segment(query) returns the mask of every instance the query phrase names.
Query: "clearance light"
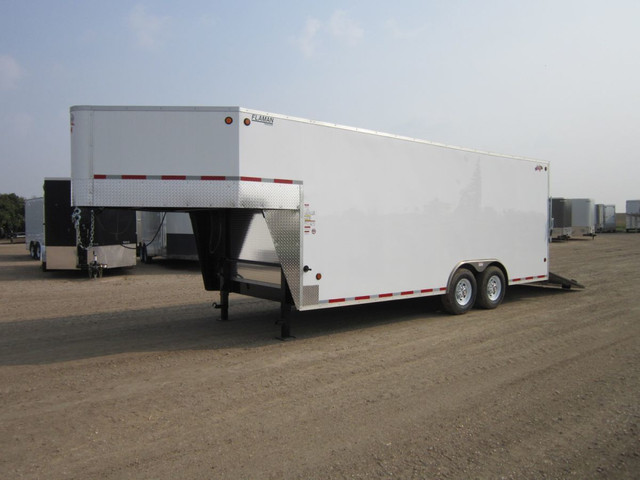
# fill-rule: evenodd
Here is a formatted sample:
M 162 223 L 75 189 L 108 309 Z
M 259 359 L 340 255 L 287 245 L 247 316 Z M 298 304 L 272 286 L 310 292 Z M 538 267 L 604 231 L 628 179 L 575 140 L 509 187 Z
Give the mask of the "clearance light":
M 315 278 L 317 279 L 315 280 L 321 280 L 322 278 L 322 277 L 321 273 L 317 273 Z
M 229 116 L 225 118 L 225 122 L 227 125 L 231 125 L 233 122 L 233 118 Z
M 245 118 L 244 121 L 244 125 L 249 126 L 251 124 L 251 120 L 249 118 Z

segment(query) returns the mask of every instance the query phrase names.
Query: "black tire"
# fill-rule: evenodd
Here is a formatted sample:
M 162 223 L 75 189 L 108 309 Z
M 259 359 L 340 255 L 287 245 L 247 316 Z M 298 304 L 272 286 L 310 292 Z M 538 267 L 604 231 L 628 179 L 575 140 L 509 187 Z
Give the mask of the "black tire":
M 446 292 L 442 297 L 442 304 L 446 312 L 455 315 L 464 314 L 474 306 L 477 293 L 477 284 L 476 279 L 472 272 L 465 268 L 461 268 L 454 273 Z
M 506 284 L 504 275 L 501 269 L 495 266 L 490 266 L 478 275 L 478 293 L 476 302 L 479 307 L 486 309 L 494 309 L 502 303 L 506 290 Z
M 38 243 L 36 243 L 35 248 L 35 258 L 36 260 L 40 260 L 41 258 L 41 245 Z
M 35 254 L 35 246 L 32 241 L 29 246 L 29 249 L 30 255 L 32 259 L 36 259 Z

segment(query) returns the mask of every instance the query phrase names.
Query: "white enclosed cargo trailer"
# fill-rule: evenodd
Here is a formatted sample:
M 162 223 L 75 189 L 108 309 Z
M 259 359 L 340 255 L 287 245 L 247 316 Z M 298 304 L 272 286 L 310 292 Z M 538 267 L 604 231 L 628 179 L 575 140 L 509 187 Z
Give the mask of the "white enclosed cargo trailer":
M 552 239 L 566 240 L 570 238 L 573 233 L 571 225 L 572 225 L 572 203 L 570 199 L 560 198 L 552 198 L 551 201 L 552 227 L 550 235 Z
M 501 302 L 507 286 L 548 280 L 549 170 L 548 162 L 472 150 L 371 131 L 235 107 L 124 107 L 78 106 L 71 108 L 71 151 L 74 204 L 85 207 L 128 207 L 140 210 L 190 211 L 206 290 L 220 290 L 223 319 L 228 315 L 228 293 L 233 292 L 279 300 L 285 313 L 289 306 L 305 310 L 442 294 L 447 311 L 462 314 L 475 304 L 492 309 Z
M 614 233 L 616 232 L 616 214 L 615 205 L 611 204 L 605 204 L 603 210 L 603 232 Z
M 640 200 L 626 200 L 626 232 L 640 232 Z
M 178 212 L 138 211 L 137 216 L 137 225 L 138 245 L 140 253 L 140 258 L 143 263 L 149 263 L 155 257 L 162 257 L 166 259 L 193 260 L 198 260 L 197 250 L 189 213 Z
M 595 203 L 593 199 L 571 199 L 571 224 L 572 234 L 576 236 L 590 236 L 593 238 L 595 235 L 596 222 L 595 213 Z
M 40 259 L 43 245 L 44 245 L 44 197 L 38 197 L 25 200 L 25 245 L 30 254 L 33 259 Z

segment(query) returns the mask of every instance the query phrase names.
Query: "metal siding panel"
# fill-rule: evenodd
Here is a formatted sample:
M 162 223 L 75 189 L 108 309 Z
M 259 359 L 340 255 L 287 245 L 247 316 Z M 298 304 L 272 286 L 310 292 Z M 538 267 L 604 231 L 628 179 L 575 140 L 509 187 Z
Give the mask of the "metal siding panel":
M 304 182 L 304 202 L 313 213 L 314 230 L 304 235 L 304 257 L 301 263 L 324 275 L 319 282 L 310 273 L 303 276 L 304 286 L 318 286 L 320 299 L 349 298 L 383 293 L 444 287 L 454 266 L 462 261 L 486 258 L 499 258 L 514 276 L 534 276 L 547 273 L 548 197 L 548 163 L 498 156 L 372 133 L 276 117 L 273 124 L 253 124 L 240 130 L 240 175 L 277 176 L 300 179 Z

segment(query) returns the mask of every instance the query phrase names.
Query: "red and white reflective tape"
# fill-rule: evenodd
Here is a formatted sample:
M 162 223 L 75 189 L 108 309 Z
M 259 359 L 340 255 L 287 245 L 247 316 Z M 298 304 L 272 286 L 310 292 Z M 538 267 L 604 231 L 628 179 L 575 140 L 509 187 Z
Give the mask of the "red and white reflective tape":
M 227 176 L 205 175 L 200 176 L 180 175 L 146 175 L 128 174 L 118 175 L 94 174 L 94 180 L 176 180 L 219 181 L 239 181 L 265 183 L 286 184 L 301 185 L 302 181 L 286 179 L 273 179 L 257 177 L 241 176 Z
M 320 300 L 319 304 L 330 304 L 354 302 L 371 300 L 382 299 L 390 299 L 411 296 L 425 296 L 425 294 L 442 293 L 446 293 L 446 287 L 442 287 L 438 288 L 432 288 L 426 289 L 405 291 L 392 293 L 388 293 L 369 295 L 358 296 L 352 297 L 336 298 L 325 300 Z
M 548 279 L 548 275 L 538 275 L 536 276 L 530 276 L 519 278 L 515 278 L 511 279 L 511 283 L 525 282 L 532 281 L 546 280 Z

